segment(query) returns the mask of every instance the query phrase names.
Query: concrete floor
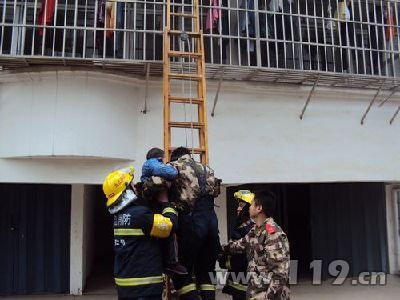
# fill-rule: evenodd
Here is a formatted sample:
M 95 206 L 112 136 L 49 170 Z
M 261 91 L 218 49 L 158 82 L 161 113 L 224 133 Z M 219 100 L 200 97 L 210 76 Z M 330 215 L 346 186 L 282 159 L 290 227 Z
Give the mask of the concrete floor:
M 319 286 L 314 286 L 309 283 L 301 283 L 291 288 L 292 294 L 292 299 L 297 300 L 315 299 L 316 300 L 348 300 L 346 299 L 353 300 L 383 300 L 400 299 L 400 277 L 396 276 L 388 276 L 387 284 L 384 286 L 352 286 L 348 280 L 341 286 L 333 286 L 328 280 Z
M 347 300 L 394 300 L 400 299 L 400 277 L 396 276 L 389 276 L 387 284 L 384 286 L 352 286 L 348 280 L 343 286 L 332 286 L 328 280 L 319 286 L 314 286 L 307 282 L 303 282 L 291 287 L 292 293 L 292 300 Z M 102 288 L 100 289 L 92 289 L 86 294 L 82 296 L 64 295 L 47 295 L 29 296 L 7 297 L 1 299 L 12 299 L 37 300 L 41 299 L 48 300 L 68 300 L 72 299 L 83 300 L 118 300 L 114 290 L 109 288 Z M 218 291 L 217 296 L 217 300 L 229 300 L 230 298 Z

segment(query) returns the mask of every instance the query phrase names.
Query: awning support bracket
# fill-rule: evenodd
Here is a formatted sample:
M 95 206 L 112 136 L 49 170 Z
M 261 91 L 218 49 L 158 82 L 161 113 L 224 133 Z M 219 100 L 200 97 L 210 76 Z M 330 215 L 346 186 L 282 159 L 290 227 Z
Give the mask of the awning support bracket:
M 379 88 L 376 92 L 374 96 L 362 117 L 361 121 L 361 125 L 363 125 L 367 115 L 369 112 L 371 108 L 378 96 L 385 82 L 385 80 L 382 80 L 381 84 Z
M 380 102 L 379 107 L 381 107 L 395 95 L 399 90 L 399 86 L 396 86 L 392 91 L 389 96 L 388 96 L 383 100 Z
M 392 125 L 395 119 L 399 113 L 400 111 L 400 107 L 399 105 L 396 111 L 390 121 L 390 125 Z
M 145 90 L 144 107 L 142 111 L 140 111 L 144 114 L 148 113 L 147 112 L 147 106 L 148 90 L 148 86 L 150 71 L 150 65 L 151 64 L 147 63 L 145 65 L 146 81 Z
M 315 81 L 314 82 L 312 89 L 311 89 L 306 102 L 299 117 L 301 121 L 303 119 L 305 112 L 314 93 L 316 87 L 320 79 L 320 75 L 319 73 Z
M 216 94 L 215 96 L 212 110 L 211 115 L 213 118 L 215 115 L 215 111 L 219 96 L 220 89 L 222 84 L 225 69 L 223 68 L 222 68 L 218 84 Z

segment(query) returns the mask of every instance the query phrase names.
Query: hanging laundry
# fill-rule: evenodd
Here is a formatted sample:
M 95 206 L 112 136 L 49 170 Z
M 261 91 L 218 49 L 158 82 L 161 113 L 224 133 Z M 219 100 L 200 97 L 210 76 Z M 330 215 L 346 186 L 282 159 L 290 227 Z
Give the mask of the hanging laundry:
M 105 0 L 98 0 L 98 9 L 97 14 L 98 22 L 97 26 L 103 28 L 111 29 L 115 29 L 116 27 L 116 2 L 107 1 Z M 107 30 L 106 33 L 106 37 L 108 38 L 112 36 L 114 32 L 113 30 Z
M 335 17 L 343 21 L 350 20 L 350 11 L 348 8 L 346 1 L 342 2 L 339 2 L 338 4 L 338 8 L 336 12 L 336 16 Z
M 97 28 L 105 28 L 105 14 L 106 0 L 97 0 L 97 20 L 96 24 Z M 99 52 L 100 56 L 102 55 L 103 51 L 104 35 L 103 31 L 97 29 L 96 34 L 96 46 Z
M 211 6 L 207 14 L 206 19 L 206 31 L 209 32 L 215 33 L 219 33 L 219 28 L 218 24 L 221 17 L 221 12 L 219 0 L 211 0 L 210 2 L 210 6 Z
M 395 36 L 395 30 L 396 32 L 394 21 L 393 9 L 392 9 L 391 5 L 388 5 L 387 8 L 385 16 L 385 32 L 386 40 L 388 41 L 394 38 Z
M 111 29 L 115 29 L 116 22 L 116 2 L 107 2 L 106 5 L 106 15 L 105 19 L 106 23 L 106 28 Z M 106 33 L 106 37 L 109 38 L 113 35 L 114 31 L 115 30 L 107 30 Z
M 350 10 L 347 5 L 346 2 L 340 2 L 339 1 L 338 6 L 333 15 L 334 20 L 335 19 L 339 19 L 341 21 L 347 21 L 351 20 L 351 17 Z M 334 30 L 338 29 L 338 22 L 333 20 L 328 20 L 326 23 L 326 29 L 329 30 Z M 330 4 L 328 7 L 328 14 L 329 18 L 332 18 L 332 7 Z
M 55 8 L 55 0 L 41 0 L 41 7 L 38 18 L 38 24 L 42 26 L 45 25 L 51 25 L 53 21 L 53 19 Z M 43 28 L 39 28 L 39 34 L 43 36 Z
M 253 37 L 255 36 L 255 19 L 254 4 L 254 0 L 242 0 L 241 2 L 239 16 L 239 24 L 240 32 L 242 36 L 246 36 Z
M 112 1 L 102 0 L 97 0 L 97 27 L 103 30 L 97 30 L 96 35 L 96 45 L 98 52 L 100 56 L 104 55 L 103 51 L 105 48 L 107 57 L 121 58 L 123 55 L 123 47 L 122 42 L 123 32 L 115 29 L 124 29 L 125 3 Z M 105 35 L 106 39 L 103 39 Z M 114 37 L 114 32 L 115 34 L 115 40 Z
M 98 23 L 103 24 L 104 26 L 105 18 L 105 12 L 106 0 L 98 0 L 97 17 Z
M 269 9 L 270 11 L 279 12 L 283 11 L 283 0 L 271 0 L 269 4 Z

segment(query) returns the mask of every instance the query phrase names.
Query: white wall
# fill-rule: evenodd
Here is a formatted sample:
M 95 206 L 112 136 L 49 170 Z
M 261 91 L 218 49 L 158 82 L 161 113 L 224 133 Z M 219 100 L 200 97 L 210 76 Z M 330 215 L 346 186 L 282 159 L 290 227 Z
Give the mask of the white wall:
M 215 211 L 217 215 L 218 219 L 218 221 L 219 235 L 221 244 L 223 244 L 227 243 L 228 239 L 227 234 L 227 215 L 226 194 L 226 186 L 222 186 L 221 189 L 221 193 L 218 198 L 215 199 L 215 206 L 216 204 Z
M 87 185 L 73 184 L 71 192 L 71 221 L 70 254 L 70 293 L 76 295 L 81 295 L 86 285 L 87 279 L 91 272 L 93 266 L 94 254 L 94 201 L 99 200 L 95 198 L 96 194 L 95 191 L 96 187 Z
M 99 199 L 96 199 L 96 192 L 97 186 L 92 186 L 86 185 L 84 191 L 84 202 L 83 227 L 83 248 L 82 252 L 83 260 L 83 265 L 82 284 L 83 290 L 86 286 L 87 278 L 91 275 L 94 261 L 94 248 L 95 246 L 94 241 L 95 233 L 94 235 L 95 225 L 94 215 L 95 209 L 95 201 L 99 201 Z
M 0 140 L 6 141 L 0 148 L 0 156 L 10 158 L 36 156 L 64 156 L 105 157 L 125 159 L 130 159 L 135 156 L 136 144 L 136 129 L 138 99 L 136 95 L 137 86 L 117 81 L 112 82 L 102 79 L 90 77 L 83 73 L 77 76 L 72 73 L 50 72 L 29 82 L 9 84 L 3 87 L 1 97 Z
M 84 206 L 84 185 L 72 185 L 71 194 L 71 222 L 70 245 L 70 293 L 76 295 L 81 295 L 83 290 L 85 258 L 83 254 L 84 244 L 84 232 L 83 228 Z
M 381 108 L 374 106 L 367 118 L 364 126 L 360 126 L 360 119 L 375 91 L 317 88 L 302 122 L 298 117 L 307 98 L 310 87 L 238 82 L 223 82 L 215 117 L 209 117 L 210 164 L 225 183 L 291 182 L 366 181 L 400 181 L 400 141 L 396 138 L 400 128 L 400 118 L 391 127 L 388 122 L 400 102 L 396 96 Z M 162 146 L 162 88 L 160 79 L 149 82 L 148 114 L 141 114 L 144 102 L 145 81 L 113 76 L 92 72 L 68 72 L 29 73 L 33 81 L 3 84 L 0 96 L 0 182 L 97 183 L 101 183 L 107 172 L 115 166 L 134 161 L 138 176 L 147 150 L 154 146 Z M 210 112 L 216 89 L 216 82 L 208 81 L 208 107 Z M 178 143 L 185 144 L 185 137 L 181 135 Z M 173 114 L 183 117 L 183 109 Z
M 400 226 L 399 221 L 400 219 L 398 214 L 399 210 L 397 202 L 399 197 L 400 185 L 387 185 L 385 189 L 386 191 L 386 211 L 387 233 L 388 248 L 389 266 L 389 270 L 390 274 L 400 274 Z

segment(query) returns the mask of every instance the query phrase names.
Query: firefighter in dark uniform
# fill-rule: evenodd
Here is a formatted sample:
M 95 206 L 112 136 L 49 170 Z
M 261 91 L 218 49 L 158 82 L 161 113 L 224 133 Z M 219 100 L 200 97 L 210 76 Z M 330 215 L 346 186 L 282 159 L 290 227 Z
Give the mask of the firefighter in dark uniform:
M 227 252 L 222 252 L 219 257 L 219 263 L 221 268 L 227 269 L 230 274 L 224 287 L 222 292 L 231 295 L 234 300 L 246 300 L 247 283 L 245 282 L 247 266 L 248 262 L 245 254 L 234 254 Z M 235 229 L 229 241 L 235 241 L 242 238 L 253 228 L 254 222 L 250 219 L 249 208 L 253 200 L 255 195 L 248 190 L 240 190 L 234 193 L 234 196 L 238 203 L 236 225 Z
M 162 192 L 153 197 L 164 206 L 161 214 L 155 214 L 149 199 L 144 199 L 142 191 L 138 192 L 133 183 L 133 168 L 129 167 L 109 173 L 103 184 L 103 190 L 107 198 L 107 206 L 109 211 L 114 217 L 114 249 L 115 253 L 114 270 L 115 281 L 118 291 L 118 299 L 123 300 L 143 299 L 148 300 L 161 300 L 163 287 L 163 273 L 162 256 L 160 248 L 160 238 L 167 238 L 173 228 L 177 223 L 177 212 L 169 206 L 168 199 Z M 152 177 L 149 183 L 160 187 L 167 183 L 159 177 Z
M 215 266 L 220 248 L 218 226 L 218 221 L 214 209 L 214 198 L 218 196 L 220 192 L 220 180 L 215 177 L 212 169 L 196 161 L 190 156 L 190 152 L 187 148 L 179 147 L 172 152 L 171 157 L 171 163 L 178 171 L 178 177 L 172 181 L 170 199 L 175 202 L 179 212 L 178 245 L 179 262 L 185 267 L 190 274 L 184 275 L 174 275 L 173 280 L 174 286 L 178 294 L 180 299 L 194 299 L 198 300 L 200 295 L 203 300 L 215 299 L 215 286 L 211 281 L 210 273 L 215 272 Z

